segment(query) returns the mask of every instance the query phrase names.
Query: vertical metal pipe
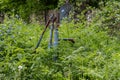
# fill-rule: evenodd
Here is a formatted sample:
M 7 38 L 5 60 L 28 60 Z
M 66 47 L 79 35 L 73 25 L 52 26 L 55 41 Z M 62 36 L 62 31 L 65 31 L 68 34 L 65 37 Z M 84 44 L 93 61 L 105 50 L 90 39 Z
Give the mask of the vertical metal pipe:
M 54 46 L 55 48 L 58 44 L 58 35 L 59 37 L 58 32 L 58 28 L 56 28 L 54 32 Z
M 54 27 L 54 22 L 52 20 L 52 25 L 50 27 L 50 36 L 48 48 L 51 48 L 52 46 L 52 40 Z
M 59 16 L 60 18 L 59 13 L 59 12 L 56 13 L 57 21 L 56 22 L 57 24 L 54 31 L 54 47 L 57 47 L 58 46 L 58 42 L 59 38 L 58 40 L 59 36 L 58 28 L 59 26 L 60 20 Z

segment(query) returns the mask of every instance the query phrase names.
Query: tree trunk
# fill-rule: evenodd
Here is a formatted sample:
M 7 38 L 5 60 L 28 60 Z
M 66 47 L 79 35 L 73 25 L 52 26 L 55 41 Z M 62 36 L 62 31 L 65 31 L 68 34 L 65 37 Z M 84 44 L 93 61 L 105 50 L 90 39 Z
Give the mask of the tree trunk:
M 4 19 L 4 13 L 0 12 L 0 23 L 3 23 Z

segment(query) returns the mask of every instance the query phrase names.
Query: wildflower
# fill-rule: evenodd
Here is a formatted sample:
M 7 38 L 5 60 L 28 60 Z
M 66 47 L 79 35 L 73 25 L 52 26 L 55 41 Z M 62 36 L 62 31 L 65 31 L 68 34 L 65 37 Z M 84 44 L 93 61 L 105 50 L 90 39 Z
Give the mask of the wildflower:
M 19 64 L 18 69 L 19 71 L 24 67 L 20 65 Z
M 102 53 L 98 51 L 97 54 L 99 55 L 103 54 Z

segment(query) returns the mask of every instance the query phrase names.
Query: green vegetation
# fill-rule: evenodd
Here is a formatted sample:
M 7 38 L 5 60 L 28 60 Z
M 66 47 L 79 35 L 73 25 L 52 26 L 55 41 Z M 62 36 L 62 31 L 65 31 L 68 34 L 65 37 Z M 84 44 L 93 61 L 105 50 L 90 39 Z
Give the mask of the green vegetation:
M 93 20 L 88 24 L 83 15 L 79 16 L 80 20 L 79 23 L 73 24 L 75 23 L 71 21 L 69 24 L 67 21 L 63 21 L 63 22 L 59 28 L 59 37 L 62 38 L 74 38 L 75 40 L 75 44 L 61 40 L 58 47 L 50 49 L 48 49 L 49 32 L 48 28 L 44 36 L 41 44 L 40 47 L 35 50 L 36 45 L 40 35 L 44 27 L 44 26 L 40 25 L 36 22 L 31 23 L 29 24 L 25 23 L 22 19 L 17 19 L 13 17 L 10 19 L 6 17 L 3 24 L 0 24 L 0 80 L 119 80 L 120 78 L 120 31 L 119 33 L 120 27 L 120 2 L 116 1 L 111 2 L 107 1 L 106 6 L 101 6 L 101 10 L 97 9 L 93 9 L 94 13 Z
M 0 12 L 5 13 L 9 15 L 15 15 L 13 16 L 20 15 L 18 16 L 26 21 L 29 21 L 30 17 L 32 14 L 36 14 L 38 17 L 41 13 L 42 12 L 43 14 L 44 10 L 52 9 L 57 7 L 58 0 L 0 0 L 0 6 L 1 4 Z

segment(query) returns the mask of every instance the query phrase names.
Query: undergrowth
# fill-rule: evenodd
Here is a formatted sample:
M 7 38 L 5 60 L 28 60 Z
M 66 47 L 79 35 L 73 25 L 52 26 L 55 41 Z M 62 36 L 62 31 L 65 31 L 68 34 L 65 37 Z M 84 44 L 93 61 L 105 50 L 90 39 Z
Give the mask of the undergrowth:
M 59 41 L 59 45 L 56 48 L 48 49 L 49 34 L 49 30 L 48 28 L 43 38 L 41 45 L 35 51 L 35 47 L 39 38 L 40 34 L 42 33 L 43 27 L 44 26 L 41 26 L 37 23 L 26 24 L 20 19 L 13 18 L 11 19 L 6 18 L 4 24 L 0 24 L 0 80 L 53 80 L 119 80 L 120 78 L 120 44 L 118 34 L 120 33 L 114 33 L 110 32 L 111 30 L 107 24 L 106 22 L 104 25 L 104 22 L 108 21 L 108 17 L 106 20 L 105 15 L 101 16 L 101 14 L 106 13 L 106 9 L 105 11 L 103 10 L 104 12 L 99 11 L 97 15 L 95 15 L 96 17 L 90 25 L 86 27 L 86 23 L 80 23 L 74 24 L 73 22 L 67 23 L 68 22 L 63 22 L 59 29 L 59 37 L 62 38 L 72 38 L 76 41 L 75 42 L 74 44 L 68 41 Z M 96 21 L 100 16 L 101 18 L 97 21 Z M 108 8 L 112 11 L 110 8 L 113 8 L 111 7 Z M 111 18 L 110 16 L 109 19 Z

